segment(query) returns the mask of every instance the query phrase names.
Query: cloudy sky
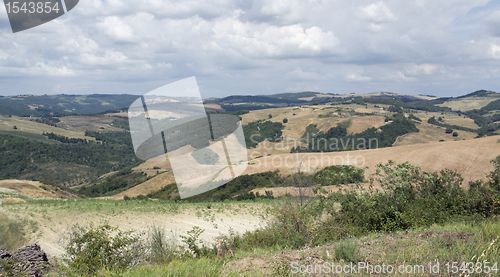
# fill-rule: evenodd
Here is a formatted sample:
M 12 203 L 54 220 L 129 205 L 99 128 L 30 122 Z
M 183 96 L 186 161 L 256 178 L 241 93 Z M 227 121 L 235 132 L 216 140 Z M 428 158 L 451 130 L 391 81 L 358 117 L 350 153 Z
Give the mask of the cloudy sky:
M 180 1 L 146 0 L 82 0 L 73 10 L 58 19 L 37 27 L 13 35 L 4 5 L 0 9 L 0 95 L 33 94 L 59 94 L 118 93 L 142 94 L 171 82 L 195 75 L 203 97 L 242 94 L 269 94 L 285 92 L 314 91 L 329 93 L 359 93 L 385 91 L 408 94 L 429 94 L 441 96 L 455 96 L 482 89 L 500 92 L 500 1 L 476 0 L 422 0 L 344 1 L 248 0 Z

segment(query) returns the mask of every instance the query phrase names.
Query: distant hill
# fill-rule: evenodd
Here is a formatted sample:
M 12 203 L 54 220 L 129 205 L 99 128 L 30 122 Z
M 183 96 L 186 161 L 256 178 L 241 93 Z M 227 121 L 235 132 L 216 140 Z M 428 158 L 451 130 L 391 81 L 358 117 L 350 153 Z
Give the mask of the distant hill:
M 123 94 L 117 95 L 94 94 L 92 95 L 40 95 L 38 96 L 32 95 L 12 96 L 0 97 L 0 115 L 31 116 L 40 116 L 52 113 L 64 115 L 75 114 L 95 114 L 114 110 L 127 109 L 133 101 L 135 101 L 139 96 Z
M 500 94 L 497 93 L 492 91 L 483 90 L 479 90 L 462 96 L 456 97 L 457 98 L 461 99 L 459 98 L 476 97 L 485 97 L 496 96 L 500 96 Z

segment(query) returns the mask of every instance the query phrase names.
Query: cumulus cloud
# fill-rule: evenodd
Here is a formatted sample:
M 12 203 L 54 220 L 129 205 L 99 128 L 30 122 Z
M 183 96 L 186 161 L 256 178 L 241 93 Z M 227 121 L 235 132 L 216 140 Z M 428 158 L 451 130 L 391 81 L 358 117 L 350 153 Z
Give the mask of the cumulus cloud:
M 354 74 L 350 74 L 345 77 L 349 80 L 356 81 L 360 81 L 364 82 L 369 81 L 372 79 L 371 77 L 363 76 L 358 75 L 353 73 Z
M 195 75 L 203 89 L 204 96 L 222 96 L 232 94 L 278 93 L 285 91 L 307 89 L 326 92 L 341 93 L 375 91 L 379 90 L 396 92 L 452 95 L 465 93 L 481 88 L 499 90 L 500 44 L 500 10 L 486 0 L 429 1 L 361 0 L 351 2 L 308 0 L 262 0 L 242 1 L 220 0 L 203 1 L 123 0 L 90 0 L 81 2 L 71 11 L 55 21 L 12 35 L 4 7 L 0 8 L 0 78 L 11 80 L 2 84 L 2 90 L 11 93 L 32 93 L 34 89 L 70 93 L 140 93 L 179 79 Z
M 393 21 L 397 18 L 396 17 L 392 12 L 388 6 L 382 1 L 370 4 L 361 8 L 364 14 L 369 21 L 373 23 L 379 24 L 388 22 Z

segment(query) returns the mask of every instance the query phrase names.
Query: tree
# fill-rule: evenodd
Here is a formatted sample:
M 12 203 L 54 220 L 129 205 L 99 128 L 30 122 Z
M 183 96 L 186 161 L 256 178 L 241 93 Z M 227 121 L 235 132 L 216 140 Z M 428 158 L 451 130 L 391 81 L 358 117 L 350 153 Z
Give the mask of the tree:
M 268 117 L 271 118 L 272 118 L 272 114 L 269 114 Z
M 453 131 L 453 137 L 457 137 L 458 135 L 459 134 L 455 131 L 454 133 Z
M 453 131 L 453 129 L 449 127 L 447 127 L 445 131 L 445 133 L 452 133 Z
M 284 117 L 283 122 L 285 125 L 288 121 L 288 119 L 286 118 L 285 119 Z

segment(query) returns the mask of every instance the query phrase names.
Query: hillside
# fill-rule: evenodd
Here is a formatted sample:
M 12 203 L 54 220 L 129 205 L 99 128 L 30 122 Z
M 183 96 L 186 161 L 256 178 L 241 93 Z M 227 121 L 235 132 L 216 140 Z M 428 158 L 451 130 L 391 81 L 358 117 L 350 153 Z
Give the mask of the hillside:
M 57 198 L 66 199 L 73 199 L 80 198 L 67 189 L 63 189 L 63 188 L 40 183 L 35 181 L 21 180 L 9 179 L 11 180 L 0 180 L 0 198 L 19 197 L 38 198 L 59 199 Z
M 40 116 L 52 113 L 60 115 L 83 114 L 93 114 L 102 113 L 106 111 L 125 109 L 129 107 L 132 102 L 136 100 L 139 96 L 131 95 L 106 95 L 102 94 L 84 95 L 66 95 L 32 95 L 6 96 L 0 98 L 0 115 L 31 116 Z
M 340 125 L 344 128 L 341 139 L 356 138 L 377 138 L 381 147 L 389 147 L 366 152 L 354 151 L 324 153 L 329 157 L 352 155 L 367 155 L 367 165 L 373 166 L 377 163 L 402 157 L 396 152 L 417 149 L 411 158 L 425 168 L 444 169 L 449 165 L 463 173 L 466 179 L 474 179 L 483 173 L 474 174 L 468 171 L 470 159 L 463 159 L 457 149 L 450 148 L 451 154 L 445 153 L 450 142 L 463 143 L 465 157 L 474 149 L 478 137 L 500 134 L 500 94 L 489 91 L 477 91 L 460 97 L 444 98 L 422 95 L 400 95 L 388 92 L 338 95 L 307 91 L 296 93 L 283 93 L 272 95 L 233 96 L 204 99 L 208 113 L 229 113 L 240 117 L 247 142 L 250 165 L 246 173 L 264 172 L 279 168 L 286 174 L 292 170 L 283 166 L 262 166 L 262 161 L 284 157 L 299 146 L 305 146 L 310 142 L 303 139 L 308 132 L 318 139 L 331 139 L 339 135 L 334 130 Z M 169 164 L 138 160 L 133 152 L 128 123 L 126 108 L 138 96 L 128 95 L 91 95 L 79 96 L 58 95 L 54 96 L 24 96 L 2 97 L 0 101 L 0 135 L 3 139 L 0 154 L 3 164 L 0 170 L 0 177 L 6 179 L 26 179 L 53 182 L 60 185 L 73 186 L 89 197 L 108 196 L 119 197 L 146 194 L 162 187 L 174 180 Z M 428 161 L 422 157 L 433 152 L 456 157 L 460 163 L 434 157 Z M 17 110 L 19 115 L 30 115 L 22 118 L 9 113 L 5 105 Z M 254 133 L 262 136 L 255 142 L 249 141 Z M 485 168 L 477 168 L 482 173 L 489 167 L 487 158 L 484 162 Z M 441 166 L 431 165 L 432 160 L 441 160 Z M 315 154 L 301 153 L 307 158 L 315 159 Z M 196 148 L 187 145 L 186 151 L 191 152 Z M 309 152 L 329 149 L 319 149 L 307 148 Z M 409 127 L 399 131 L 399 125 Z
M 393 160 L 399 163 L 408 162 L 417 165 L 428 171 L 435 172 L 446 169 L 455 170 L 463 176 L 465 186 L 470 181 L 482 179 L 494 168 L 490 161 L 500 154 L 500 137 L 488 137 L 468 140 L 456 141 L 422 143 L 378 149 L 323 153 L 276 154 L 251 160 L 243 175 L 271 171 L 278 169 L 283 176 L 297 172 L 299 163 L 301 172 L 313 173 L 327 166 L 347 164 L 355 165 L 357 161 L 362 168 L 368 166 L 364 177 L 367 177 L 374 172 L 375 165 Z M 129 190 L 111 197 L 115 199 L 120 199 L 124 196 L 135 197 L 141 194 L 145 195 L 158 190 L 172 182 L 172 176 L 167 173 L 154 178 Z M 323 158 L 323 164 L 320 163 Z

